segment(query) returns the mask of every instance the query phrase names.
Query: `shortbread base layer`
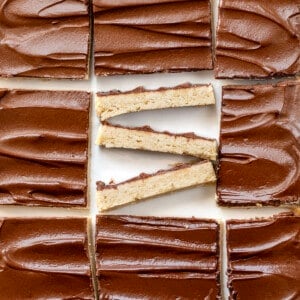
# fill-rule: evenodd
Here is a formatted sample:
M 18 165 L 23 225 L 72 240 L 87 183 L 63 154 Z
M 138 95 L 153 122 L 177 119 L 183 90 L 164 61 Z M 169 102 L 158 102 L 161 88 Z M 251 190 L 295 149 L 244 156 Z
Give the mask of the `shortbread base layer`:
M 180 107 L 195 106 L 210 105 L 215 104 L 215 99 L 212 86 L 210 85 L 189 85 L 185 87 L 163 88 L 158 90 L 149 91 L 142 88 L 133 91 L 122 93 L 112 93 L 98 94 L 96 100 L 96 107 L 97 115 L 103 120 L 119 115 L 132 112 L 137 112 L 145 110 L 149 110 Z
M 121 126 L 117 126 L 106 123 L 100 127 L 96 143 L 107 148 L 122 148 L 131 149 L 152 151 L 169 153 L 183 155 L 189 155 L 205 159 L 216 160 L 217 154 L 217 144 L 216 140 L 202 138 L 191 133 L 185 134 L 174 134 L 167 132 L 161 132 L 155 131 L 148 127 L 130 128 Z
M 207 183 L 211 183 L 216 181 L 216 175 L 212 163 L 208 161 L 202 161 L 194 164 L 184 164 L 168 170 L 163 170 L 153 174 L 142 174 L 123 183 L 106 185 L 101 182 L 98 182 L 97 201 L 99 211 L 104 211 L 115 207 L 167 193 Z

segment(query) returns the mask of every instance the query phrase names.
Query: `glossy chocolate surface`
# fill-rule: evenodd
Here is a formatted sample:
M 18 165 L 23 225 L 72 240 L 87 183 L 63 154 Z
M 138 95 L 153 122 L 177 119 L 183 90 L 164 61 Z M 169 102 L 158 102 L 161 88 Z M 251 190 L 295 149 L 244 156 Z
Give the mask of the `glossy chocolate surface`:
M 251 220 L 227 221 L 227 238 L 229 265 L 229 286 L 231 295 L 230 299 L 236 299 L 251 300 L 255 299 L 266 300 L 300 299 L 300 251 L 299 247 L 300 241 L 300 217 L 282 215 L 274 218 L 259 220 Z
M 215 73 L 217 78 L 257 78 L 274 77 L 295 74 L 300 71 L 300 0 L 249 0 L 245 1 L 237 0 L 220 0 L 219 21 L 217 31 L 216 54 L 216 66 Z
M 87 242 L 87 223 L 86 219 L 0 219 L 0 299 L 94 299 L 93 290 L 91 286 L 90 271 L 90 265 L 88 257 Z
M 183 0 L 128 0 L 122 1 L 100 0 L 93 0 L 94 10 L 95 69 L 96 75 L 108 75 L 138 73 L 173 72 L 212 69 L 211 38 L 211 23 L 210 0 L 204 0 L 191 1 Z
M 99 281 L 99 291 L 100 299 L 220 299 L 219 292 L 219 269 L 218 265 L 219 249 L 218 243 L 219 227 L 216 222 L 208 220 L 164 218 L 123 216 L 99 216 L 97 220 L 97 234 L 96 238 L 97 248 L 97 273 Z
M 157 92 L 157 93 L 166 91 L 170 90 L 183 89 L 197 88 L 204 87 L 209 87 L 212 85 L 210 84 L 192 84 L 188 82 L 172 87 L 162 87 L 155 89 L 148 89 L 143 86 L 140 86 L 134 89 L 126 91 L 116 90 L 118 89 L 111 90 L 107 92 L 98 92 L 97 95 L 98 97 L 114 95 L 120 95 L 135 94 L 153 92 Z
M 258 204 L 267 205 L 296 204 L 300 201 L 300 108 L 299 102 L 300 96 L 300 82 L 291 82 L 276 85 L 232 86 L 224 86 L 223 93 L 222 114 L 220 144 L 220 156 L 217 192 L 220 205 L 254 205 Z
M 54 0 L 44 0 L 40 1 L 32 0 L 1 0 L 0 9 L 0 76 L 6 77 L 15 76 L 35 77 L 58 78 L 85 78 L 87 74 L 89 34 L 89 25 L 88 4 L 88 0 L 77 0 L 73 1 L 65 0 L 60 1 Z
M 90 94 L 85 92 L 72 92 L 0 90 L 0 204 L 6 204 L 50 206 L 86 206 L 87 173 L 88 134 L 89 120 L 89 110 Z

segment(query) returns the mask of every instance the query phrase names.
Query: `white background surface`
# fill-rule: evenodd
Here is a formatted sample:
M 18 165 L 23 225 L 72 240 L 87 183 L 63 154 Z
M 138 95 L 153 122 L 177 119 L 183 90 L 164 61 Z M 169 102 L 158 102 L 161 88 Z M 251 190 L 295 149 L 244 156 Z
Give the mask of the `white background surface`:
M 245 81 L 230 81 L 214 80 L 212 71 L 201 72 L 172 74 L 160 74 L 129 76 L 119 76 L 103 78 L 92 78 L 88 81 L 47 80 L 25 79 L 0 79 L 0 88 L 40 89 L 61 90 L 86 90 L 94 92 L 99 91 L 108 91 L 112 89 L 128 90 L 141 86 L 152 89 L 164 86 L 173 86 L 187 82 L 196 83 L 212 83 L 215 91 L 217 105 L 208 107 L 168 109 L 135 113 L 116 117 L 109 121 L 120 124 L 139 126 L 148 125 L 158 130 L 167 130 L 173 132 L 194 132 L 199 135 L 212 138 L 218 138 L 219 132 L 220 107 L 221 99 L 221 85 L 229 84 L 249 83 Z M 188 161 L 192 158 L 173 155 L 128 150 L 102 149 L 95 145 L 95 141 L 99 124 L 94 108 L 95 102 L 93 97 L 91 116 L 91 122 L 90 143 L 91 147 L 90 158 L 90 178 L 89 182 L 91 207 L 87 210 L 79 209 L 32 208 L 28 207 L 0 207 L 0 217 L 8 217 L 15 216 L 19 217 L 80 216 L 91 216 L 94 222 L 97 213 L 95 199 L 96 181 L 101 180 L 107 183 L 112 179 L 118 182 L 137 175 L 142 172 L 151 172 L 170 167 L 177 162 Z M 126 214 L 160 216 L 214 218 L 223 221 L 230 218 L 249 218 L 267 216 L 281 212 L 284 209 L 274 208 L 253 208 L 249 209 L 227 208 L 221 208 L 216 205 L 215 196 L 215 186 L 199 187 L 147 200 L 110 211 L 111 214 Z M 217 1 L 213 1 L 214 15 L 215 27 Z M 222 272 L 223 286 L 225 277 L 224 268 Z M 225 256 L 225 243 L 223 243 L 223 251 Z M 223 266 L 227 262 L 224 255 Z M 225 292 L 226 299 L 228 294 L 226 289 Z

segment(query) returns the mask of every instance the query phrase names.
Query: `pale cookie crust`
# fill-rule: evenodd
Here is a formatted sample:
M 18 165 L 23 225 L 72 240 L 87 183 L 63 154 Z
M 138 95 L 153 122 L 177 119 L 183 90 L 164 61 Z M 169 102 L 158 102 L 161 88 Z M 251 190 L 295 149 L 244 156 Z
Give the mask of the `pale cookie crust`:
M 153 151 L 177 154 L 182 155 L 189 155 L 205 159 L 216 160 L 217 154 L 217 144 L 216 140 L 203 138 L 191 133 L 179 134 L 175 134 L 167 132 L 158 132 L 149 127 L 135 127 L 131 128 L 117 125 L 113 125 L 106 122 L 100 127 L 96 143 L 107 148 L 123 148 L 132 149 Z
M 151 174 L 140 174 L 139 176 L 118 184 L 112 184 L 106 185 L 102 182 L 97 182 L 97 202 L 99 211 L 104 211 L 112 208 L 118 206 L 144 199 L 179 190 L 207 183 L 211 183 L 216 181 L 216 175 L 212 163 L 208 161 L 202 161 L 195 163 L 178 165 L 170 169 L 158 171 L 157 173 Z
M 161 88 L 157 90 L 146 90 L 143 88 L 139 88 L 132 91 L 122 93 L 113 91 L 108 93 L 98 93 L 96 100 L 96 111 L 98 116 L 103 120 L 119 115 L 132 112 L 136 112 L 146 110 L 192 106 L 213 105 L 215 104 L 215 99 L 212 85 L 195 85 L 187 84 L 171 88 Z

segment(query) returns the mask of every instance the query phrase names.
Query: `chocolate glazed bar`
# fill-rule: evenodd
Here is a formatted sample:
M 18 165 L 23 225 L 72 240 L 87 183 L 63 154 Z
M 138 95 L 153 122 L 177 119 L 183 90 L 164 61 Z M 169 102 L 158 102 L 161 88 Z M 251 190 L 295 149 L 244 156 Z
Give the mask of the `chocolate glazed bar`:
M 96 75 L 108 75 L 138 73 L 173 72 L 212 69 L 211 38 L 211 23 L 210 0 L 204 0 L 191 1 L 183 0 L 128 0 L 122 1 L 100 0 L 93 0 L 94 8 L 94 17 L 95 71 Z
M 213 220 L 144 217 L 124 216 L 98 216 L 96 241 L 97 245 L 97 254 L 96 258 L 100 300 L 109 299 L 155 299 L 159 300 L 172 299 L 220 299 L 219 268 L 218 260 L 219 256 L 219 225 Z
M 232 220 L 227 222 L 227 243 L 228 257 L 230 300 L 252 300 L 256 299 L 263 300 L 267 300 L 300 299 L 300 217 L 289 215 L 280 215 L 267 219 L 245 220 Z
M 69 218 L 64 219 L 0 219 L 0 299 L 6 300 L 57 299 L 94 299 L 93 290 L 91 283 L 90 266 L 87 247 L 87 220 L 78 218 Z
M 0 90 L 0 204 L 36 206 L 60 206 L 70 207 L 72 206 L 87 206 L 87 166 L 88 144 L 89 110 L 90 94 L 85 92 L 73 92 Z
M 88 76 L 88 57 L 89 29 L 88 0 L 80 0 L 72 1 L 64 0 L 60 1 L 56 0 L 44 0 L 40 1 L 32 0 L 0 0 L 0 77 L 22 76 L 31 77 L 63 78 L 82 79 Z
M 220 142 L 220 155 L 217 191 L 219 204 L 227 206 L 238 205 L 268 205 L 299 204 L 300 198 L 300 81 L 296 82 L 282 83 L 276 85 L 230 86 L 223 87 L 223 97 Z
M 217 31 L 216 52 L 216 64 L 215 73 L 217 78 L 262 78 L 294 75 L 300 71 L 300 0 L 249 0 L 245 1 L 237 0 L 220 0 L 219 19 Z

